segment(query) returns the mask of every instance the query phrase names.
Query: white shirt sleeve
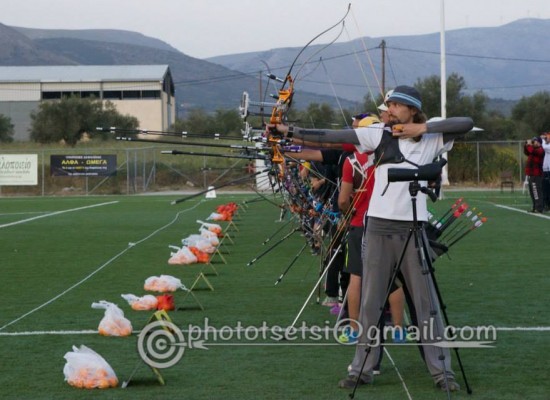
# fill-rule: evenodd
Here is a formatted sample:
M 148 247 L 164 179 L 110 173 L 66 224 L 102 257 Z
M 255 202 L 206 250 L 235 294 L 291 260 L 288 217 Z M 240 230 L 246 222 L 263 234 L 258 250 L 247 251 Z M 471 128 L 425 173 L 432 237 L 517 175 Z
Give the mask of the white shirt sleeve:
M 384 124 L 375 124 L 365 127 L 356 128 L 355 131 L 359 140 L 360 144 L 356 146 L 357 150 L 362 153 L 370 151 L 374 151 L 378 146 L 381 140 L 384 127 Z

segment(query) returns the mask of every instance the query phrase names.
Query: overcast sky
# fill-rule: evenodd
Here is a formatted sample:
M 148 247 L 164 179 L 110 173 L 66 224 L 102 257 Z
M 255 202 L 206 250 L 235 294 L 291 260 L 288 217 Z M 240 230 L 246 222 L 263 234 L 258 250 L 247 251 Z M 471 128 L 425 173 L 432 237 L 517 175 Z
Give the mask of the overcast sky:
M 219 55 L 263 50 L 282 47 L 303 46 L 313 37 L 338 21 L 346 12 L 348 4 L 352 4 L 344 32 L 338 41 L 343 42 L 363 36 L 386 37 L 439 32 L 441 28 L 441 6 L 443 0 L 392 0 L 388 1 L 356 0 L 124 0 L 2 0 L 0 18 L 0 23 L 11 26 L 53 29 L 121 29 L 139 32 L 166 42 L 189 56 L 204 58 Z M 550 19 L 550 0 L 444 0 L 446 31 L 468 27 L 480 27 L 497 26 L 522 18 L 535 18 Z M 317 43 L 328 43 L 336 37 L 338 30 L 321 38 Z

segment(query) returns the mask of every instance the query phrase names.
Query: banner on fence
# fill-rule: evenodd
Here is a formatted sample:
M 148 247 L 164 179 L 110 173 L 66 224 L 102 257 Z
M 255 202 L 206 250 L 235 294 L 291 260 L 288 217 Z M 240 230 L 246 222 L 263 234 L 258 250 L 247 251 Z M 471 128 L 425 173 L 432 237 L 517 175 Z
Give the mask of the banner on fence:
M 50 170 L 51 176 L 115 176 L 117 171 L 117 160 L 116 155 L 51 155 L 50 162 Z
M 0 154 L 0 186 L 32 186 L 38 184 L 38 159 L 37 154 Z

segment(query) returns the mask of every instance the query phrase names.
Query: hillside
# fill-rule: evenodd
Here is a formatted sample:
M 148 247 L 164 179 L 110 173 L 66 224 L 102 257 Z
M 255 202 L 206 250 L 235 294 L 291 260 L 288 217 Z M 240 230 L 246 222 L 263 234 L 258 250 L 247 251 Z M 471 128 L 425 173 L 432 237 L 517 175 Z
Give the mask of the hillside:
M 169 64 L 175 81 L 179 116 L 193 108 L 201 108 L 208 111 L 237 107 L 243 91 L 248 91 L 252 100 L 260 100 L 260 84 L 258 78 L 267 72 L 266 63 L 272 73 L 283 77 L 300 48 L 281 48 L 257 52 L 227 55 L 202 60 L 185 55 L 163 41 L 134 32 L 118 30 L 51 30 L 11 27 L 0 24 L 0 65 L 74 65 Z M 338 100 L 345 108 L 356 110 L 368 92 L 377 93 L 382 69 L 380 45 L 383 39 L 386 44 L 386 88 L 402 83 L 413 84 L 419 79 L 440 74 L 439 33 L 424 35 L 365 38 L 366 50 L 360 40 L 334 44 L 312 57 L 324 44 L 312 45 L 304 53 L 293 70 L 296 80 L 295 108 L 304 108 L 311 102 L 327 102 L 336 108 Z M 550 20 L 524 19 L 499 27 L 459 29 L 446 32 L 447 74 L 456 73 L 465 78 L 469 94 L 482 89 L 490 98 L 499 100 L 491 104 L 510 104 L 522 97 L 550 88 L 550 83 L 545 78 L 550 56 L 550 42 L 532 39 L 546 37 L 550 29 Z M 276 92 L 276 87 L 270 84 L 269 93 Z M 262 79 L 261 86 L 265 91 L 266 80 Z M 369 56 L 373 63 L 374 71 L 369 66 Z M 362 65 L 358 66 L 357 57 Z
M 15 30 L 0 23 L 0 64 L 5 66 L 26 65 L 30 66 L 39 65 L 72 65 L 77 63 L 62 56 L 52 53 L 42 48 L 33 40 Z
M 459 29 L 445 32 L 447 75 L 455 72 L 464 77 L 470 91 L 483 90 L 489 97 L 515 100 L 542 90 L 550 90 L 550 81 L 545 78 L 550 60 L 550 41 L 540 40 L 550 34 L 550 20 L 536 19 L 522 19 L 499 27 Z M 373 74 L 368 64 L 368 58 L 360 40 L 335 44 L 322 51 L 322 55 L 330 80 L 334 82 L 339 96 L 360 102 L 367 90 L 367 84 L 375 91 L 377 87 L 375 75 L 380 79 L 382 70 L 380 45 L 383 39 L 386 43 L 386 88 L 399 84 L 410 84 L 431 75 L 440 75 L 440 33 L 433 33 L 428 35 L 364 38 L 368 52 L 375 66 Z M 275 70 L 292 62 L 297 49 L 284 48 L 258 52 L 228 55 L 211 58 L 207 60 L 234 70 L 248 72 L 263 60 Z M 312 72 L 300 84 L 303 90 L 318 93 L 326 92 L 328 78 L 322 68 L 315 68 L 318 57 L 309 63 L 304 69 Z M 303 56 L 304 60 L 324 45 L 319 44 L 309 47 Z M 355 58 L 360 59 L 367 76 L 366 82 Z
M 132 32 L 112 30 L 50 30 L 19 28 L 13 28 L 0 24 L 0 65 L 123 65 L 166 64 L 170 66 L 176 89 L 177 112 L 180 116 L 184 116 L 186 111 L 196 108 L 201 108 L 208 111 L 238 107 L 243 91 L 248 91 L 254 100 L 259 99 L 258 90 L 258 71 L 249 74 L 233 71 L 223 66 L 188 56 L 176 50 L 162 41 Z M 327 102 L 336 107 L 336 99 L 332 96 L 323 96 L 301 92 L 299 98 L 295 102 L 295 107 L 300 108 L 306 107 L 311 101 Z M 344 101 L 342 105 L 347 108 L 358 108 L 354 102 Z
M 134 45 L 154 48 L 178 52 L 179 51 L 166 43 L 158 39 L 149 37 L 137 32 L 118 30 L 102 30 L 98 29 L 82 30 L 53 30 L 37 29 L 18 27 L 11 27 L 31 40 L 40 39 L 50 39 L 67 38 L 85 40 L 90 40 L 109 43 L 117 43 Z

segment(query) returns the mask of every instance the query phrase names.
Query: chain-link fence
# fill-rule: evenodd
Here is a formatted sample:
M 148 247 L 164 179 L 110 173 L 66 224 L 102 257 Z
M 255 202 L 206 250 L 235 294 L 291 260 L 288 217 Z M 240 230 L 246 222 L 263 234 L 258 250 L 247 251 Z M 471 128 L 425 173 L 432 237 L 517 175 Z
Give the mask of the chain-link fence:
M 213 186 L 226 185 L 237 179 L 242 188 L 251 187 L 254 182 L 254 168 L 249 160 L 236 158 L 221 158 L 194 154 L 209 153 L 207 148 L 195 147 L 187 149 L 191 154 L 179 155 L 163 154 L 174 148 L 162 145 L 134 148 L 115 148 L 33 149 L 0 151 L 1 154 L 37 154 L 38 184 L 27 186 L 0 186 L 0 195 L 64 195 L 125 194 L 179 190 L 201 190 Z M 523 183 L 525 157 L 523 153 L 523 142 L 519 141 L 508 142 L 457 142 L 448 156 L 448 177 L 451 185 L 499 188 L 505 176 L 519 186 Z M 51 166 L 57 156 L 66 161 L 79 156 L 94 156 L 98 158 L 110 156 L 116 164 L 107 175 L 74 174 L 66 170 L 61 174 Z M 244 179 L 248 174 L 251 178 L 249 183 Z M 178 146 L 177 150 L 186 150 L 184 146 Z
M 481 141 L 479 142 L 456 142 L 448 157 L 449 167 L 448 165 L 450 183 L 458 185 L 471 185 L 485 187 L 495 187 L 500 185 L 503 179 L 510 179 L 515 183 L 519 184 L 524 181 L 524 166 L 526 158 L 523 153 L 523 141 Z
M 252 173 L 248 160 L 236 158 L 219 159 L 213 156 L 164 154 L 163 151 L 171 152 L 174 147 L 156 145 L 148 147 L 133 148 L 53 149 L 29 149 L 14 151 L 0 151 L 0 155 L 32 154 L 37 156 L 37 185 L 20 185 L 0 186 L 0 195 L 60 195 L 131 194 L 162 191 L 187 190 L 199 190 L 217 185 L 224 185 L 238 179 L 243 182 L 242 177 Z M 198 150 L 194 147 L 193 152 L 208 153 L 207 149 Z M 177 150 L 184 149 L 178 145 Z M 255 181 L 251 175 L 251 182 Z

